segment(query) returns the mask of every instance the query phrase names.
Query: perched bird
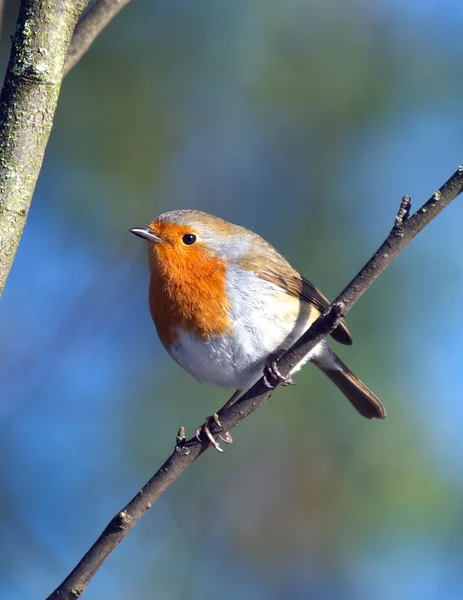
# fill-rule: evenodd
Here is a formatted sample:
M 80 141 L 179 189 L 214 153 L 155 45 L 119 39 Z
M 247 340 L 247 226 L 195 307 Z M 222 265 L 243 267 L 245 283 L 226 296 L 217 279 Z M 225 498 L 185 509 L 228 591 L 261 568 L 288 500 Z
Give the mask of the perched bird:
M 177 210 L 160 215 L 146 228 L 133 228 L 130 232 L 147 240 L 150 273 L 149 300 L 151 315 L 162 343 L 173 359 L 197 380 L 236 390 L 227 405 L 231 404 L 265 374 L 270 385 L 276 380 L 289 385 L 291 380 L 280 375 L 275 360 L 298 339 L 328 306 L 329 302 L 319 290 L 300 274 L 267 242 L 254 232 L 198 210 Z M 332 350 L 326 341 L 321 341 L 292 372 L 297 370 L 308 360 L 329 377 L 365 418 L 385 418 L 386 412 L 381 402 L 349 369 Z M 352 345 L 352 338 L 343 320 L 331 335 L 340 344 Z M 210 420 L 206 420 L 203 430 L 216 448 L 221 449 L 209 430 Z M 218 416 L 208 417 L 218 422 Z

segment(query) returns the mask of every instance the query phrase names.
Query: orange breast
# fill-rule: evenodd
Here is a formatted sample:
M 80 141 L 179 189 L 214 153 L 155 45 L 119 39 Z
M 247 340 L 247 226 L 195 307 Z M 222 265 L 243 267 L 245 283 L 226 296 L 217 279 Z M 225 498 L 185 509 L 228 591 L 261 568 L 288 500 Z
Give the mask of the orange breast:
M 232 331 L 229 315 L 230 303 L 227 296 L 225 279 L 227 266 L 224 261 L 207 252 L 201 244 L 184 248 L 171 242 L 161 242 L 157 244 L 150 244 L 149 253 L 151 276 L 149 294 L 150 311 L 159 336 L 164 346 L 169 349 L 178 337 L 177 329 L 192 333 L 199 339 L 207 339 L 214 336 L 223 335 Z M 167 235 L 164 230 L 160 235 Z M 177 229 L 178 225 L 171 225 Z

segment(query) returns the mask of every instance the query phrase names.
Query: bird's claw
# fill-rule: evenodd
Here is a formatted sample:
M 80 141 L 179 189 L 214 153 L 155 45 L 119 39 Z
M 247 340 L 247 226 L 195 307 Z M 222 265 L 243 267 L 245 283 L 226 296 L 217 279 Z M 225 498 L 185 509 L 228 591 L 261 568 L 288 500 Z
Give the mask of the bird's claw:
M 219 435 L 223 442 L 227 444 L 231 444 L 233 441 L 233 439 L 229 432 L 225 432 Z
M 219 414 L 215 413 L 211 416 L 207 417 L 205 422 L 202 427 L 197 428 L 195 434 L 197 440 L 201 443 L 203 442 L 202 435 L 203 433 L 205 435 L 213 447 L 219 452 L 223 453 L 224 451 L 219 444 L 210 431 L 210 427 L 211 423 L 215 423 L 219 428 L 223 428 L 218 415 Z M 228 444 L 232 443 L 233 440 L 229 432 L 222 432 L 219 436 L 222 441 Z
M 264 370 L 263 376 L 265 385 L 269 388 L 274 388 L 277 383 L 283 386 L 295 385 L 297 383 L 289 376 L 283 376 L 279 370 L 277 364 L 278 359 L 281 357 L 284 352 L 279 352 L 270 355 L 267 360 L 265 365 Z

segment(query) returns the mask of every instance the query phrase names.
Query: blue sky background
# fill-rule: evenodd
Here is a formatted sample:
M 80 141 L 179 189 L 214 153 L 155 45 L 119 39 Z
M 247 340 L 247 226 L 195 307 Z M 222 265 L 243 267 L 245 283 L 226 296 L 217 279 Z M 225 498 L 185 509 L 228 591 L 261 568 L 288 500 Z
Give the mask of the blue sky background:
M 390 229 L 402 196 L 409 193 L 416 208 L 425 201 L 462 163 L 463 115 L 463 6 L 454 0 L 417 2 L 273 0 L 161 0 L 149 5 L 133 2 L 109 26 L 64 83 L 53 130 L 24 235 L 0 307 L 0 596 L 19 600 L 46 597 L 66 575 L 113 517 L 170 454 L 179 424 L 189 433 L 228 398 L 226 392 L 197 383 L 173 363 L 158 341 L 147 308 L 148 276 L 144 245 L 127 231 L 148 223 L 160 212 L 185 207 L 202 209 L 258 231 L 331 298 L 341 290 L 377 248 Z M 308 365 L 298 376 L 298 386 L 276 392 L 269 403 L 235 429 L 235 442 L 223 457 L 209 451 L 173 485 L 108 560 L 85 592 L 86 599 L 204 598 L 362 600 L 461 598 L 463 545 L 462 437 L 463 405 L 463 326 L 459 315 L 463 288 L 463 207 L 459 198 L 409 246 L 352 310 L 348 320 L 355 346 L 336 350 L 387 405 L 388 419 L 378 424 L 361 420 L 333 386 Z M 5 65 L 16 11 L 8 6 L 0 48 Z

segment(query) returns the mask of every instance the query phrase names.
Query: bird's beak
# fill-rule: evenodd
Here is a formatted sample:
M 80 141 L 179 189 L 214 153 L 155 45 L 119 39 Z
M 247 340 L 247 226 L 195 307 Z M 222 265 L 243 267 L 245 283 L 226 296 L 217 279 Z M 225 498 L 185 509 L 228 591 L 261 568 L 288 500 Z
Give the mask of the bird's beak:
M 134 228 L 130 229 L 130 232 L 134 234 L 151 242 L 157 243 L 161 241 L 163 239 L 156 235 L 154 231 L 148 227 L 149 228 Z

